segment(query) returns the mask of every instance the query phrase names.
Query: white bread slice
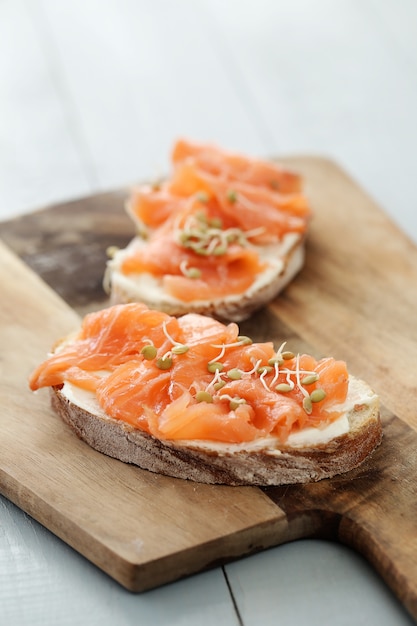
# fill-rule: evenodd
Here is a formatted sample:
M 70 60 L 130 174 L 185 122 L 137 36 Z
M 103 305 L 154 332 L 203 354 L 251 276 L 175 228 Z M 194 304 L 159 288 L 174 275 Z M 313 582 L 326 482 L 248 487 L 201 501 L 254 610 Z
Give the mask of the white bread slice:
M 304 237 L 296 233 L 289 233 L 280 242 L 263 246 L 252 246 L 257 252 L 261 261 L 267 264 L 266 268 L 244 293 L 229 295 L 219 298 L 186 302 L 173 297 L 165 291 L 161 281 L 147 273 L 128 276 L 119 271 L 123 259 L 135 250 L 139 250 L 147 245 L 146 239 L 135 237 L 125 249 L 117 251 L 107 265 L 104 281 L 104 288 L 109 295 L 111 304 L 142 302 L 152 309 L 157 309 L 171 315 L 178 316 L 188 313 L 197 313 L 214 317 L 221 320 L 239 322 L 248 318 L 257 310 L 272 300 L 288 285 L 304 265 Z
M 265 438 L 249 444 L 226 444 L 203 441 L 162 441 L 123 422 L 106 416 L 99 407 L 74 394 L 64 386 L 52 388 L 51 393 L 53 408 L 80 438 L 96 450 L 124 462 L 134 464 L 144 469 L 173 477 L 212 484 L 269 486 L 316 481 L 350 471 L 361 464 L 382 441 L 382 429 L 379 414 L 379 399 L 366 383 L 350 375 L 348 397 L 343 406 L 344 413 L 337 422 L 323 430 L 309 428 L 290 436 L 285 445 L 280 445 L 276 438 Z

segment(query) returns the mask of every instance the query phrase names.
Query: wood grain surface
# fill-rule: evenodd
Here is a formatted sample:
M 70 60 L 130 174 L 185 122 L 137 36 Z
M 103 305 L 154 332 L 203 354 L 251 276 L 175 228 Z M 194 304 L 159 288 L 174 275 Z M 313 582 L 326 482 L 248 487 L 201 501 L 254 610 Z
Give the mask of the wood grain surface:
M 50 410 L 47 393 L 29 394 L 26 378 L 57 338 L 78 324 L 78 314 L 107 304 L 101 283 L 107 245 L 124 245 L 132 235 L 132 228 L 122 209 L 127 190 L 82 199 L 1 224 L 1 236 L 8 247 L 0 247 L 3 302 L 1 309 L 0 341 L 3 372 L 1 395 L 0 490 L 8 497 L 130 590 L 146 589 L 269 546 L 302 537 L 318 536 L 345 542 L 364 554 L 416 619 L 417 615 L 417 508 L 415 486 L 417 477 L 416 392 L 417 332 L 415 318 L 417 303 L 417 253 L 415 247 L 399 232 L 376 205 L 331 161 L 306 156 L 288 161 L 305 176 L 315 215 L 308 240 L 306 267 L 278 299 L 240 327 L 256 339 L 287 340 L 294 349 L 346 359 L 352 373 L 369 381 L 383 399 L 384 443 L 360 469 L 337 478 L 312 485 L 270 489 L 213 487 L 188 483 L 147 473 L 96 453 L 72 435 Z M 8 248 L 24 259 L 22 264 Z

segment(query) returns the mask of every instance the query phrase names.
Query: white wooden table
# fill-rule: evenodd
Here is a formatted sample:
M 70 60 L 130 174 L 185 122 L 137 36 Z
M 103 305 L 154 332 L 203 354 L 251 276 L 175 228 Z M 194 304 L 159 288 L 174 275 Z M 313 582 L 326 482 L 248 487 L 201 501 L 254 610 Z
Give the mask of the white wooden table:
M 322 154 L 339 161 L 417 243 L 416 179 L 417 113 L 417 4 L 411 0 L 293 0 L 289 2 L 274 0 L 0 0 L 0 219 L 8 219 L 44 205 L 123 185 L 166 171 L 169 148 L 178 136 L 214 142 L 231 149 L 264 156 L 297 153 Z M 286 545 L 142 595 L 127 592 L 8 501 L 0 498 L 0 625 L 27 626 L 164 624 L 189 626 L 210 624 L 241 625 L 385 625 L 414 623 L 381 580 L 360 557 L 343 546 L 312 540 Z

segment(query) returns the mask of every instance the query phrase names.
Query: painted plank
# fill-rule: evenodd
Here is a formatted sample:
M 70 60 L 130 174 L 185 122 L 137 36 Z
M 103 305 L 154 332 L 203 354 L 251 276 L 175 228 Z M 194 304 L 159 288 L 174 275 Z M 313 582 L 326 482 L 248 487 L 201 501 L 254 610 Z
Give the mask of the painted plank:
M 70 3 L 57 3 L 50 0 L 37 0 L 34 4 L 37 8 L 38 24 L 52 42 L 69 94 L 77 110 L 80 126 L 88 144 L 98 175 L 101 188 L 110 188 L 154 174 L 159 175 L 167 170 L 168 161 L 160 155 L 168 155 L 174 138 L 185 135 L 204 140 L 216 141 L 236 149 L 245 148 L 256 153 L 262 152 L 264 148 L 255 123 L 236 91 L 216 52 L 216 44 L 206 26 L 205 14 L 200 9 L 200 4 L 187 1 L 154 3 L 151 9 L 147 1 L 134 2 L 130 0 L 76 0 Z
M 78 148 L 72 137 L 70 124 L 47 59 L 24 0 L 0 2 L 0 99 L 1 103 L 0 132 L 0 218 L 11 217 L 40 205 L 75 195 L 82 195 L 91 191 L 91 182 L 85 172 Z
M 407 64 L 410 70 L 415 70 L 417 65 L 416 45 L 415 34 L 415 26 L 417 22 L 417 4 L 412 0 L 403 0 L 399 3 L 392 0 L 368 0 L 363 5 L 381 34 L 386 40 L 387 44 L 394 52 L 397 59 L 402 59 L 403 63 Z
M 0 587 L 1 591 L 0 614 L 0 623 L 10 626 L 66 626 L 86 624 L 90 626 L 111 626 L 115 624 L 126 625 L 139 622 L 164 626 L 191 624 L 210 626 L 214 621 L 232 626 L 238 626 L 238 621 L 220 568 L 199 575 L 187 580 L 180 581 L 143 595 L 136 595 L 127 591 L 35 521 L 5 499 L 0 497 Z
M 236 602 L 246 626 L 274 626 L 279 623 L 286 624 L 307 624 L 311 626 L 321 626 L 325 624 L 335 624 L 339 626 L 364 625 L 390 626 L 394 624 L 401 626 L 411 626 L 416 623 L 362 557 L 343 545 L 321 540 L 304 540 L 294 544 L 288 544 L 272 549 L 265 553 L 226 566 L 227 575 L 234 592 Z
M 216 23 L 235 66 L 273 139 L 272 153 L 321 153 L 336 159 L 355 176 L 402 227 L 417 241 L 417 222 L 414 217 L 414 152 L 417 141 L 417 83 L 414 78 L 417 61 L 417 39 L 406 34 L 413 26 L 413 14 L 404 5 L 395 21 L 398 2 L 386 2 L 383 10 L 375 3 L 363 3 L 300 0 L 284 3 L 268 1 L 243 3 L 238 0 L 206 0 L 206 6 Z M 389 34 L 378 15 L 382 10 L 397 25 Z M 402 24 L 409 20 L 409 26 L 404 26 L 407 43 L 406 53 L 402 51 Z

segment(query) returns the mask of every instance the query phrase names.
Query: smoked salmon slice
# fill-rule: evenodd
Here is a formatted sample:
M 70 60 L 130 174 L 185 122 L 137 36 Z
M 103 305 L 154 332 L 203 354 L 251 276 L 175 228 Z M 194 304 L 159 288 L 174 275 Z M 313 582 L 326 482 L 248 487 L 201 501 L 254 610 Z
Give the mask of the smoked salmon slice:
M 53 354 L 35 369 L 29 380 L 30 388 L 71 386 L 89 393 L 105 414 L 162 440 L 196 440 L 237 444 L 254 441 L 266 437 L 275 437 L 283 444 L 291 434 L 309 427 L 323 428 L 339 417 L 348 392 L 348 374 L 345 362 L 330 358 L 316 360 L 312 355 L 296 355 L 285 349 L 285 343 L 276 349 L 272 342 L 257 343 L 241 334 L 236 323 L 224 324 L 208 316 L 188 314 L 178 318 L 150 309 L 140 302 L 113 306 L 86 316 L 78 332 L 60 343 Z
M 198 169 L 214 176 L 219 176 L 230 181 L 240 181 L 256 187 L 261 187 L 285 194 L 299 193 L 302 189 L 302 180 L 300 175 L 283 168 L 276 164 L 262 160 L 250 158 L 242 155 L 225 151 L 216 146 L 194 142 L 182 138 L 176 142 L 172 152 L 172 163 L 194 162 Z
M 182 139 L 173 146 L 170 175 L 166 179 L 153 184 L 140 185 L 133 190 L 127 203 L 127 211 L 135 223 L 137 235 L 126 249 L 117 251 L 108 263 L 104 284 L 114 303 L 138 300 L 157 305 L 156 294 L 153 300 L 146 300 L 145 291 L 159 292 L 159 299 L 165 301 L 164 310 L 174 314 L 181 314 L 187 311 L 206 312 L 215 309 L 212 304 L 249 295 L 252 306 L 248 314 L 282 289 L 302 266 L 303 260 L 302 248 L 311 216 L 311 209 L 302 189 L 302 180 L 300 176 L 274 163 L 228 152 L 212 145 L 195 143 Z M 265 289 L 265 282 L 274 283 L 274 289 Z M 195 309 L 193 303 L 205 303 Z M 288 260 L 296 257 L 291 266 Z

